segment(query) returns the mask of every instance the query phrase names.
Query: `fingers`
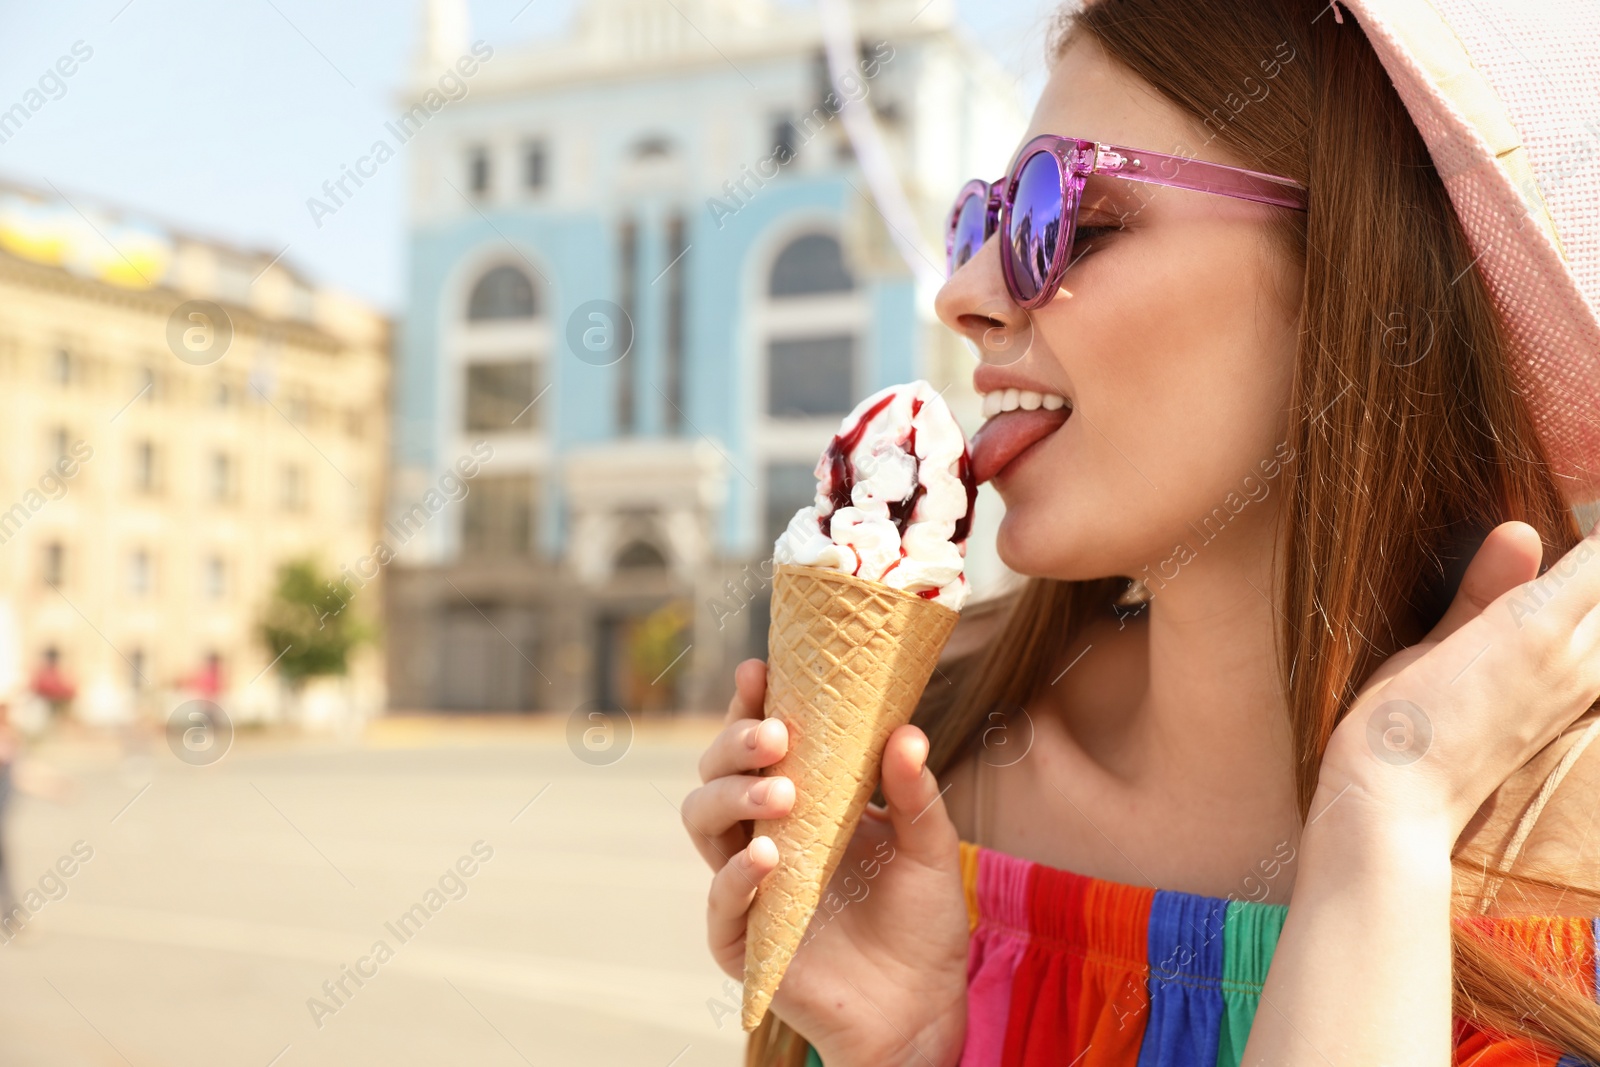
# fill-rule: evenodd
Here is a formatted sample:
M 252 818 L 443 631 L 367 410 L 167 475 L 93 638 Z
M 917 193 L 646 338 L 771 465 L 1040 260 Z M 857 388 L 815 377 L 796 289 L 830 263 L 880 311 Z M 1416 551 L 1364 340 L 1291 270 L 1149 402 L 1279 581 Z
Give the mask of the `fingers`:
M 1452 603 L 1426 640 L 1441 641 L 1479 615 L 1494 601 L 1515 587 L 1531 580 L 1537 575 L 1543 552 L 1542 544 L 1538 531 L 1525 522 L 1513 521 L 1500 524 L 1491 531 L 1471 560 Z
M 725 776 L 768 767 L 779 760 L 787 750 L 788 739 L 786 725 L 779 719 L 746 718 L 734 722 L 719 733 L 700 758 L 699 769 L 702 782 Z
M 1546 592 L 1563 591 L 1575 600 L 1574 611 L 1580 616 L 1592 610 L 1600 600 L 1600 522 L 1570 550 L 1548 568 L 1540 581 Z M 1570 584 L 1570 589 L 1562 588 Z
M 728 723 L 745 718 L 761 718 L 763 711 L 767 668 L 764 659 L 746 659 L 738 664 L 734 671 L 735 693 L 731 699 L 724 721 Z
M 764 778 L 743 773 L 767 768 L 782 758 L 788 746 L 787 730 L 782 721 L 761 719 L 766 685 L 766 663 L 754 658 L 743 661 L 734 669 L 735 689 L 725 717 L 725 726 L 702 755 L 698 766 L 703 785 L 688 794 L 679 810 L 697 850 L 714 870 L 720 870 L 731 856 L 745 848 L 750 829 L 744 822 L 758 818 L 774 818 L 787 814 L 794 801 L 794 785 L 784 777 Z
M 728 974 L 736 978 L 742 976 L 743 950 L 748 911 L 761 879 L 777 866 L 778 851 L 769 837 L 760 836 L 731 858 L 714 876 L 708 900 L 707 917 L 708 940 L 713 956 Z
M 781 817 L 789 813 L 796 797 L 792 780 L 781 776 L 729 775 L 715 778 L 693 791 L 685 798 L 681 811 L 683 820 L 698 850 L 714 870 L 723 866 L 733 854 L 745 847 L 745 836 L 750 831 L 740 824 L 748 820 Z
M 890 735 L 883 757 L 881 786 L 887 805 L 887 815 L 895 830 L 895 847 L 932 865 L 943 865 L 956 846 L 957 834 L 949 818 L 940 788 L 933 775 L 925 766 L 929 748 L 927 737 L 916 726 L 904 725 Z
M 1543 574 L 1536 574 L 1540 553 L 1533 550 L 1534 567 L 1526 580 L 1505 596 L 1508 615 L 1519 631 L 1536 616 L 1549 636 L 1569 643 L 1586 617 L 1600 615 L 1600 525 L 1547 568 Z M 1587 655 L 1586 648 L 1570 650 Z

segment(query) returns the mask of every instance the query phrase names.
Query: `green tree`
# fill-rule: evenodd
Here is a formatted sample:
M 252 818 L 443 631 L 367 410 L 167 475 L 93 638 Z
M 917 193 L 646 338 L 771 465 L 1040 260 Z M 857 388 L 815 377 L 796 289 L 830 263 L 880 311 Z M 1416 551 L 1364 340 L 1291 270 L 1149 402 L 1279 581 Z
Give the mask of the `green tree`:
M 351 601 L 361 590 L 335 584 L 312 559 L 300 559 L 281 564 L 276 587 L 260 618 L 257 629 L 269 657 L 275 658 L 280 676 L 296 691 L 311 677 L 347 674 L 351 650 L 371 637 L 371 630 L 352 613 Z

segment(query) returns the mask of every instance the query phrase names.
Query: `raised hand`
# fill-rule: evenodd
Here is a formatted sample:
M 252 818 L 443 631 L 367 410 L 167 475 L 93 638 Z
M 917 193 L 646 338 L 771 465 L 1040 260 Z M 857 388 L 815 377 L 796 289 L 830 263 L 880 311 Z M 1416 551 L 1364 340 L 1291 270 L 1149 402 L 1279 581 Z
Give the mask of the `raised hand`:
M 1327 802 L 1348 791 L 1355 803 L 1371 803 L 1411 817 L 1442 820 L 1453 842 L 1486 799 L 1510 776 L 1593 704 L 1600 685 L 1600 526 L 1539 577 L 1542 548 L 1538 533 L 1525 522 L 1507 522 L 1493 529 L 1475 555 L 1446 614 L 1423 641 L 1394 655 L 1373 674 L 1330 739 L 1318 787 Z

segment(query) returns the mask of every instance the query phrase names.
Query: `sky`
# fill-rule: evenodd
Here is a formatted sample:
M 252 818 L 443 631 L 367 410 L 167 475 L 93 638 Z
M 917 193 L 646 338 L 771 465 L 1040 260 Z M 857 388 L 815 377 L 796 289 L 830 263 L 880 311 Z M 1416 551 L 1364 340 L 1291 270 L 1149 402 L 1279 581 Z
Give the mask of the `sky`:
M 369 299 L 389 313 L 400 313 L 406 217 L 404 164 L 386 167 L 320 229 L 314 226 L 305 201 L 367 146 L 397 106 L 423 21 L 418 0 L 0 0 L 0 113 L 45 82 L 46 103 L 0 146 L 0 179 L 130 211 L 174 229 L 276 254 L 312 279 Z M 1019 78 L 1029 105 L 1042 85 L 1043 32 L 1056 0 L 956 0 L 962 22 Z M 565 32 L 579 0 L 472 0 L 473 34 L 498 48 Z

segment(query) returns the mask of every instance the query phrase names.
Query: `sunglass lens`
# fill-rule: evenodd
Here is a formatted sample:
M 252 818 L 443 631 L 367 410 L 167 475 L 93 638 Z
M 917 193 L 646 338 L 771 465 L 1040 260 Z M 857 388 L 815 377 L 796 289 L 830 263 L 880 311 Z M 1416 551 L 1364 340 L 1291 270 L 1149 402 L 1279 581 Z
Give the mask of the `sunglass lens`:
M 1015 197 L 1012 204 L 1004 253 L 1010 257 L 1019 300 L 1030 301 L 1042 290 L 1054 259 L 1063 224 L 1062 176 L 1056 159 L 1049 152 L 1038 152 L 1026 161 L 1019 175 Z
M 975 255 L 986 239 L 985 227 L 986 197 L 970 193 L 957 205 L 948 268 L 951 275 Z

